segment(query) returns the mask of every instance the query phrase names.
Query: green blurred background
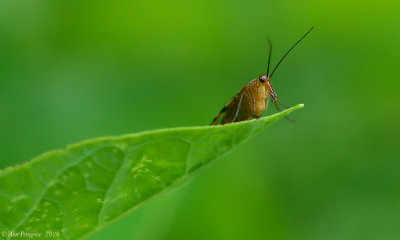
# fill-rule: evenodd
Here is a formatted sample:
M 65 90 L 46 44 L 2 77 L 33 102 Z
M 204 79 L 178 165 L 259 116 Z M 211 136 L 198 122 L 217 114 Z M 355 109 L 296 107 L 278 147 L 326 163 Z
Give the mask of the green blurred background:
M 220 109 L 245 83 L 266 71 L 267 55 L 266 35 L 271 36 L 274 46 L 273 65 L 294 42 L 313 25 L 314 30 L 280 66 L 272 80 L 279 97 L 289 105 L 304 103 L 305 108 L 293 114 L 297 124 L 281 121 L 240 147 L 177 190 L 164 195 L 93 235 L 89 239 L 381 239 L 400 239 L 400 157 L 399 150 L 400 96 L 400 1 L 351 1 L 340 0 L 318 1 L 231 1 L 160 1 L 93 1 L 49 0 L 27 1 L 0 0 L 0 168 L 21 163 L 43 152 L 85 139 L 107 135 L 118 135 L 152 129 L 208 124 Z M 275 109 L 269 108 L 266 114 L 273 114 Z

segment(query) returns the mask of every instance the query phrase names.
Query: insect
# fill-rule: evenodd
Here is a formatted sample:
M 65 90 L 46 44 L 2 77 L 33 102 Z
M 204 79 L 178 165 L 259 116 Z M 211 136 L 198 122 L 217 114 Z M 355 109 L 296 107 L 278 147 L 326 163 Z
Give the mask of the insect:
M 287 108 L 288 108 L 277 96 L 271 82 L 271 78 L 280 64 L 291 51 L 297 45 L 312 31 L 313 27 L 311 27 L 283 56 L 269 75 L 269 70 L 272 51 L 272 45 L 271 40 L 267 37 L 269 45 L 269 54 L 266 74 L 262 74 L 256 79 L 250 81 L 225 105 L 214 119 L 211 124 L 212 125 L 232 123 L 236 122 L 249 120 L 253 118 L 260 118 L 268 106 L 268 102 L 269 96 L 279 112 L 280 110 L 278 103 Z

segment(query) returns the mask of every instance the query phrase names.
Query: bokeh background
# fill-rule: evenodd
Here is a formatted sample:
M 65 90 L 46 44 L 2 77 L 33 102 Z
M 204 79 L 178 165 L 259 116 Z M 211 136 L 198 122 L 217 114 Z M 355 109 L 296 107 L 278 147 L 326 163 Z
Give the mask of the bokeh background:
M 400 4 L 397 0 L 371 1 L 339 0 L 271 1 L 207 0 L 203 1 L 157 0 L 142 1 L 0 0 L 0 168 L 21 163 L 46 151 L 85 139 L 107 135 L 118 135 L 152 129 L 208 124 L 220 109 L 245 83 L 266 71 L 267 57 L 266 34 L 270 36 L 274 44 L 273 65 L 291 45 L 313 25 L 315 30 L 285 60 L 274 76 L 273 83 L 280 98 L 289 105 L 304 103 L 306 107 L 292 115 L 298 122 L 280 121 L 204 171 L 182 187 L 162 196 L 93 235 L 89 239 L 372 239 L 400 239 L 400 107 Z M 275 109 L 269 108 L 266 115 L 274 113 Z

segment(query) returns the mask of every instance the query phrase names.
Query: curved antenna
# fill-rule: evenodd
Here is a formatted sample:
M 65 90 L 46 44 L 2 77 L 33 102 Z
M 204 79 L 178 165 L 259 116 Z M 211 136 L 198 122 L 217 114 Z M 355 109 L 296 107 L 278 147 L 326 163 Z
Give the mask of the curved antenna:
M 269 55 L 268 60 L 267 71 L 266 73 L 268 77 L 269 75 L 269 71 L 270 63 L 272 52 L 272 42 L 270 38 L 268 37 L 270 36 L 267 36 L 267 40 L 269 45 Z
M 271 78 L 272 76 L 273 75 L 275 71 L 286 56 L 290 53 L 293 48 L 297 45 L 311 32 L 314 27 L 311 27 L 295 44 L 287 51 L 281 59 L 273 70 L 270 76 Z

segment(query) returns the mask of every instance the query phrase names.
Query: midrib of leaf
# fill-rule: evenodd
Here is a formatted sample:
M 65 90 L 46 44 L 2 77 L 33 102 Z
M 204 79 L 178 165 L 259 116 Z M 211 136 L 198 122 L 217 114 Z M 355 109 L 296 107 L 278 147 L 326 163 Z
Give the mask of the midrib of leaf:
M 125 157 L 122 163 L 115 174 L 114 177 L 111 182 L 109 186 L 106 191 L 99 214 L 98 215 L 98 227 L 102 225 L 103 221 L 102 217 L 104 206 L 104 204 L 106 201 L 109 191 L 113 185 L 113 184 L 119 173 L 121 168 L 125 165 L 126 159 Z
M 53 230 L 62 232 L 64 238 L 72 238 L 81 237 L 99 229 L 130 211 L 139 207 L 165 190 L 178 183 L 214 160 L 228 153 L 237 145 L 245 141 L 268 125 L 293 111 L 302 107 L 302 104 L 265 118 L 221 126 L 191 127 L 151 131 L 119 137 L 100 138 L 72 145 L 62 150 L 58 150 L 46 153 L 20 166 L 5 169 L 0 174 L 0 187 L 4 182 L 10 184 L 14 180 L 20 191 L 8 193 L 9 188 L 0 189 L 0 219 L 8 219 L 7 214 L 13 220 L 14 215 L 5 209 L 18 197 L 33 202 L 27 211 L 24 204 L 12 204 L 13 210 L 22 212 L 23 216 L 16 216 L 15 226 L 8 230 L 6 222 L 0 220 L 0 225 L 5 230 L 14 232 L 20 229 L 36 226 L 32 231 L 45 232 L 44 230 L 28 221 L 36 212 L 40 213 L 40 205 L 42 201 L 54 201 L 46 197 L 50 189 L 62 181 L 61 177 L 66 175 L 72 168 L 77 168 L 82 176 L 85 175 L 80 164 L 93 162 L 106 171 L 114 173 L 108 184 L 100 187 L 106 187 L 98 213 L 93 212 L 92 216 L 96 215 L 96 224 L 92 224 L 88 230 L 77 235 L 73 232 L 67 231 L 77 226 L 66 226 L 65 217 L 68 212 L 64 212 L 62 216 L 62 228 Z M 111 199 L 110 192 L 117 191 L 120 181 L 130 183 L 125 178 L 138 176 L 138 172 L 133 172 L 131 176 L 123 171 L 127 168 L 137 167 L 139 163 L 144 164 L 145 170 L 149 172 L 148 176 L 144 175 L 144 180 L 148 179 L 150 188 L 158 189 L 150 193 L 142 192 L 144 198 L 131 199 L 134 204 L 123 208 L 125 202 L 121 200 L 120 194 Z M 173 159 L 166 159 L 172 156 L 157 156 L 148 163 L 140 163 L 143 159 L 129 158 L 147 150 L 150 155 L 159 150 L 150 148 L 152 143 L 162 148 L 164 142 L 171 145 L 171 154 L 179 154 L 171 142 L 178 144 L 177 140 L 188 144 L 189 148 L 184 150 L 185 155 L 177 162 Z M 95 157 L 101 156 L 102 151 L 108 154 L 108 148 L 124 153 L 124 158 L 117 169 L 111 170 L 107 169 L 108 163 L 117 164 L 119 158 L 110 154 L 110 159 L 102 159 L 100 164 Z M 45 174 L 53 167 L 59 165 L 60 161 L 64 163 L 63 168 L 49 179 Z M 22 188 L 27 185 L 38 189 L 39 194 L 33 197 L 31 192 L 25 192 Z M 94 193 L 89 190 L 91 183 L 87 176 L 84 180 L 87 194 Z M 24 170 L 28 177 L 28 181 L 24 182 L 23 177 L 19 183 L 16 179 Z M 39 225 L 54 224 L 54 219 L 49 218 L 42 220 Z M 111 212 L 112 218 L 105 221 L 104 214 L 108 207 Z M 118 201 L 122 209 L 121 213 L 113 211 L 118 209 L 111 200 Z M 62 209 L 64 202 L 54 202 L 61 215 Z M 162 187 L 158 188 L 151 184 L 152 178 L 160 183 Z M 165 153 L 169 149 L 163 149 L 158 153 Z M 66 188 L 69 182 L 59 185 Z M 172 171 L 172 177 L 168 175 L 168 171 Z M 184 170 L 180 170 L 182 165 L 184 164 Z M 137 161 L 133 166 L 132 160 Z M 100 192 L 103 190 L 98 190 L 95 195 Z M 231 142 L 227 146 L 226 141 Z M 80 158 L 74 158 L 76 154 Z M 79 217 L 87 217 L 85 214 Z M 28 174 L 33 173 L 36 177 Z M 137 183 L 134 187 L 138 189 Z M 75 200 L 79 202 L 78 196 Z

